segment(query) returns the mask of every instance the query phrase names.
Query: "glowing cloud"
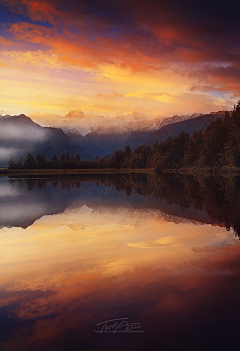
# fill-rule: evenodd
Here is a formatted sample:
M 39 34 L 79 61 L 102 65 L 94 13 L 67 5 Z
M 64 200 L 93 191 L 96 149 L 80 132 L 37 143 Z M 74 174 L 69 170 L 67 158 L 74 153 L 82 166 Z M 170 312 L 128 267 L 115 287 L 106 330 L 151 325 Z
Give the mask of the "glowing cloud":
M 61 0 L 0 0 L 4 13 L 0 35 L 0 65 L 1 75 L 0 84 L 4 87 L 3 96 L 0 101 L 3 109 L 10 113 L 23 112 L 28 114 L 36 111 L 65 114 L 70 110 L 80 107 L 85 113 L 94 112 L 107 115 L 134 110 L 141 110 L 150 116 L 180 114 L 211 111 L 231 108 L 240 93 L 239 32 L 237 15 L 240 5 L 236 2 L 228 5 L 222 2 L 215 8 L 214 4 L 197 4 L 187 0 L 183 7 L 180 1 L 171 0 L 166 3 L 153 0 L 148 1 L 122 0 L 111 1 Z M 114 95 L 122 99 L 105 99 Z M 226 25 L 228 18 L 231 18 L 231 27 Z M 31 79 L 31 92 L 29 95 L 29 79 Z M 16 92 L 16 84 L 22 87 Z M 45 87 L 52 87 L 47 92 Z M 36 97 L 42 95 L 41 101 Z M 203 87 L 213 87 L 208 90 Z M 184 103 L 180 102 L 184 96 Z

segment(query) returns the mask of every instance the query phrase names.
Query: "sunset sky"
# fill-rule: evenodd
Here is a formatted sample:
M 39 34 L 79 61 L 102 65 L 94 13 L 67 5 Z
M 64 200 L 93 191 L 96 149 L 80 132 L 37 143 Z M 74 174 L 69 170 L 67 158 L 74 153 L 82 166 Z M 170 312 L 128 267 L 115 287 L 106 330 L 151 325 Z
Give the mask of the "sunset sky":
M 23 113 L 30 115 L 38 111 L 43 114 L 49 113 L 63 116 L 71 110 L 79 109 L 86 114 L 113 116 L 137 111 L 151 117 L 179 114 L 202 113 L 221 110 L 231 109 L 240 97 L 240 2 L 232 0 L 226 1 L 150 0 L 0 0 L 0 82 L 1 86 L 0 103 L 0 114 L 18 114 Z

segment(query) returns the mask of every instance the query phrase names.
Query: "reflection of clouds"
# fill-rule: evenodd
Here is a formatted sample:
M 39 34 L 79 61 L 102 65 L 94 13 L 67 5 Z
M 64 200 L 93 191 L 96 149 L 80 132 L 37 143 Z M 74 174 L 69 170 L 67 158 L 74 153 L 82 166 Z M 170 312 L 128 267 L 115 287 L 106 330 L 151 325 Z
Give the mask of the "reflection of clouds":
M 129 247 L 144 248 L 148 248 L 146 249 L 150 248 L 152 248 L 155 246 L 151 245 L 150 245 L 146 242 L 138 242 L 136 243 L 129 243 L 127 244 Z
M 119 312 L 140 323 L 144 322 L 144 329 L 149 337 L 153 324 L 163 331 L 164 326 L 158 327 L 162 321 L 175 331 L 182 327 L 177 321 L 189 311 L 199 313 L 208 309 L 208 300 L 221 289 L 221 295 L 229 293 L 239 275 L 239 248 L 232 232 L 228 232 L 223 228 L 209 225 L 179 224 L 159 220 L 158 211 L 117 208 L 110 210 L 108 220 L 108 208 L 99 207 L 99 211 L 84 205 L 76 209 L 70 209 L 60 214 L 44 217 L 25 230 L 18 228 L 12 228 L 1 233 L 0 242 L 2 248 L 0 266 L 0 303 L 5 306 L 6 316 L 29 322 L 11 339 L 18 343 L 8 348 L 15 351 L 19 345 L 30 345 L 47 340 L 61 340 L 59 350 L 68 349 L 61 343 L 68 339 L 70 329 L 71 336 L 76 334 L 80 345 L 85 339 L 93 341 L 93 325 L 104 320 L 118 317 Z M 200 249 L 222 245 L 221 249 L 213 251 Z M 86 226 L 83 233 L 79 232 L 85 222 Z M 234 272 L 234 276 L 226 275 L 226 271 Z M 23 207 L 23 212 L 31 209 Z M 37 207 L 32 209 L 33 212 L 38 211 Z M 224 246 L 224 240 L 230 244 Z M 146 324 L 150 318 L 151 325 Z
M 134 248 L 150 248 L 155 249 L 159 248 L 164 249 L 169 246 L 174 247 L 182 247 L 184 248 L 189 247 L 195 254 L 210 253 L 222 248 L 226 245 L 232 245 L 236 240 L 232 235 L 227 237 L 225 232 L 219 229 L 219 232 L 216 226 L 215 228 L 217 231 L 214 236 L 211 237 L 203 235 L 202 230 L 208 228 L 209 231 L 211 231 L 211 225 L 207 225 L 202 228 L 198 226 L 190 228 L 192 232 L 196 232 L 196 235 L 200 235 L 204 236 L 200 240 L 193 235 L 184 233 L 184 230 L 181 230 L 181 228 L 175 233 L 171 231 L 168 233 L 164 230 L 159 232 L 160 238 L 151 240 L 151 237 L 148 241 L 143 241 L 129 242 L 127 245 Z M 204 238 L 207 242 L 207 246 L 205 242 L 201 243 Z M 164 236 L 167 234 L 169 236 Z
M 178 239 L 170 236 L 168 237 L 163 237 L 159 239 L 155 240 L 152 240 L 148 242 L 142 242 L 130 243 L 126 244 L 130 247 L 143 248 L 156 248 L 159 246 L 172 245 L 177 246 L 182 245 L 179 243 L 178 245 L 177 240 Z
M 86 228 L 81 228 L 78 224 L 74 223 L 72 224 L 67 225 L 67 227 L 73 231 L 76 231 L 81 232 Z
M 106 268 L 109 264 L 113 265 L 117 258 L 113 254 L 109 263 L 109 253 L 101 252 L 103 260 L 101 265 L 98 256 L 82 257 L 77 261 L 72 256 L 72 262 L 64 263 L 60 259 L 56 266 L 50 257 L 47 266 L 42 266 L 40 261 L 33 270 L 30 266 L 17 277 L 12 277 L 12 284 L 15 278 L 20 285 L 16 284 L 14 290 L 8 292 L 11 287 L 8 276 L 1 282 L 0 301 L 6 306 L 5 310 L 8 317 L 16 317 L 29 322 L 24 327 L 25 333 L 21 332 L 12 339 L 23 345 L 39 342 L 45 340 L 67 338 L 71 329 L 71 336 L 76 333 L 79 341 L 87 339 L 92 340 L 92 326 L 101 321 L 119 317 L 119 308 L 122 314 L 143 324 L 149 339 L 153 324 L 164 336 L 167 330 L 171 329 L 171 337 L 178 336 L 177 332 L 189 334 L 192 327 L 196 328 L 198 321 L 197 316 L 204 317 L 209 316 L 209 306 L 215 307 L 210 319 L 212 325 L 216 310 L 222 307 L 222 301 L 230 296 L 235 296 L 236 283 L 239 279 L 239 248 L 236 244 L 216 252 L 212 252 L 189 261 L 190 255 L 182 252 L 185 256 L 183 262 L 181 257 L 175 263 L 175 269 L 169 265 L 172 257 L 162 261 L 159 254 L 151 260 L 151 255 L 143 257 L 140 261 L 127 250 L 130 260 L 128 265 L 122 266 L 122 274 L 113 276 L 106 275 Z M 42 292 L 20 283 L 29 280 L 29 284 L 42 278 Z M 53 284 L 57 276 L 59 280 L 59 285 Z M 233 275 L 226 274 L 231 269 Z M 208 317 L 203 323 L 208 324 Z M 233 306 L 237 303 L 231 299 Z M 10 349 L 16 350 L 17 346 Z M 47 281 L 48 287 L 44 285 Z
M 19 220 L 21 224 L 25 222 L 23 221 L 28 221 L 32 219 L 32 218 L 36 218 L 40 217 L 45 213 L 47 206 L 33 202 L 27 204 L 22 203 L 14 204 L 15 203 L 9 204 L 5 203 L 4 206 L 0 206 L 0 222 L 3 223 L 11 223 L 12 222 L 17 224 Z
M 5 197 L 13 197 L 18 196 L 20 195 L 20 191 L 16 188 L 11 189 L 8 184 L 2 184 L 0 179 L 0 197 L 4 198 Z

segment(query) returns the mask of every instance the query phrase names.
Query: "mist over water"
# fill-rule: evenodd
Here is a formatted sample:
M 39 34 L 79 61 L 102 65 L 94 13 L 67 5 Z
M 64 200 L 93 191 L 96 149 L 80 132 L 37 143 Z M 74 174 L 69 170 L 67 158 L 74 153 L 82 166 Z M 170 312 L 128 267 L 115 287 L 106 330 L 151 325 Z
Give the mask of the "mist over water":
M 0 269 L 0 324 L 0 338 L 1 350 L 174 350 L 190 350 L 237 349 L 240 345 L 237 331 L 240 308 L 238 300 L 240 290 L 239 281 L 239 257 L 240 249 L 237 234 L 238 223 L 234 213 L 238 211 L 237 192 L 239 180 L 216 180 L 174 177 L 164 175 L 155 179 L 145 175 L 84 175 L 80 176 L 69 176 L 14 178 L 0 178 L 1 203 L 0 208 L 0 240 L 1 244 Z M 232 216 L 227 223 L 226 216 L 231 209 Z M 206 187 L 210 185 L 209 190 L 207 195 Z

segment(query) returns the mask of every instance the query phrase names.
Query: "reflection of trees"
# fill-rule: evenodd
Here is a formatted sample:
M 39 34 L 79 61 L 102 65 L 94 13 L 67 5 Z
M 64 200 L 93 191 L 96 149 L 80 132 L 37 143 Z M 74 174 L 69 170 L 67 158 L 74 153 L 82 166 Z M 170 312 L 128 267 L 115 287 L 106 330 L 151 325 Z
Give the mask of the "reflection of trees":
M 11 190 L 13 190 L 14 189 L 14 185 L 15 181 L 14 179 L 9 179 L 8 181 L 10 189 Z
M 64 190 L 65 190 L 66 186 L 65 182 L 60 181 L 61 189 Z
M 240 221 L 239 217 L 240 209 L 240 177 L 235 177 L 231 179 L 217 178 L 216 177 L 202 178 L 197 179 L 191 176 L 164 175 L 157 178 L 157 180 L 154 184 L 157 188 L 156 195 L 167 200 L 169 204 L 173 203 L 178 204 L 183 208 L 185 206 L 189 207 L 192 203 L 195 209 L 200 210 L 205 209 L 209 215 L 220 223 L 224 223 L 228 231 L 232 227 L 236 235 L 240 236 Z M 176 187 L 178 187 L 178 192 L 176 188 Z
M 54 175 L 39 179 L 29 176 L 24 181 L 30 192 L 35 186 L 39 189 L 45 189 L 48 182 L 56 189 L 59 183 L 61 190 L 69 190 L 74 187 L 80 188 L 82 182 L 93 182 L 98 185 L 101 184 L 108 187 L 112 186 L 118 191 L 124 191 L 127 196 L 131 196 L 133 191 L 137 194 L 144 196 L 152 195 L 157 199 L 164 199 L 170 205 L 176 204 L 180 206 L 183 210 L 189 208 L 192 204 L 196 210 L 206 210 L 208 215 L 220 223 L 223 223 L 228 231 L 231 227 L 240 238 L 240 177 L 233 177 L 229 179 L 217 177 L 199 178 L 190 175 L 162 174 L 158 175 L 154 174 L 137 173 L 123 174 L 97 174 L 61 175 Z M 15 179 L 12 175 L 8 185 L 13 189 L 16 180 L 20 189 L 23 187 L 23 179 Z
M 27 187 L 29 191 L 32 191 L 36 183 L 36 179 L 35 179 L 28 178 L 24 180 Z
M 55 189 L 57 189 L 58 183 L 59 182 L 54 181 L 53 180 L 52 185 Z
M 18 183 L 19 189 L 22 189 L 24 185 L 24 183 L 22 179 L 18 179 Z
M 39 189 L 43 189 L 41 188 L 46 189 L 46 183 L 47 183 L 46 179 L 37 179 L 37 188 Z

